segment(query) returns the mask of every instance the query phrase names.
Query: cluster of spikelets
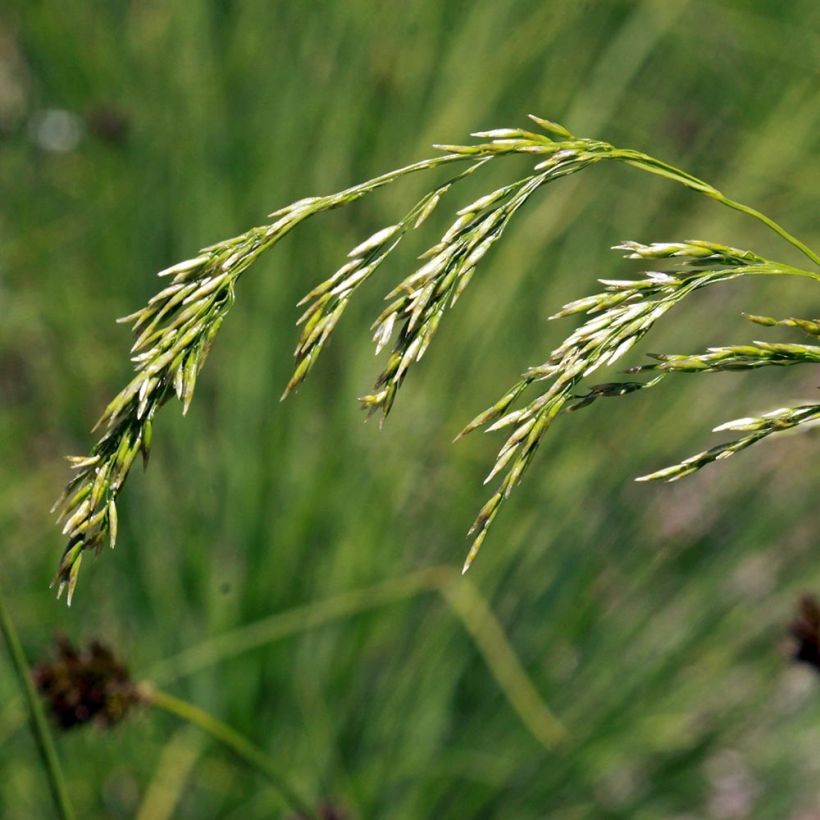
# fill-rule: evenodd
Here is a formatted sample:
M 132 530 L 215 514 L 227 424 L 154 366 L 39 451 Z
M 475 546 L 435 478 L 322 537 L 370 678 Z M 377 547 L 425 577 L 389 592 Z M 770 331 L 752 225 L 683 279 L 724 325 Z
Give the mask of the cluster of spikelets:
M 372 392 L 360 400 L 366 411 L 388 414 L 411 366 L 425 354 L 446 311 L 454 305 L 472 278 L 481 259 L 500 238 L 517 211 L 543 186 L 605 160 L 616 160 L 666 178 L 764 222 L 818 265 L 820 258 L 768 217 L 729 198 L 707 183 L 644 153 L 577 136 L 551 121 L 531 117 L 543 132 L 503 128 L 475 134 L 478 144 L 437 146 L 443 153 L 328 196 L 302 199 L 270 215 L 274 221 L 202 250 L 198 256 L 160 272 L 171 281 L 140 310 L 120 321 L 131 322 L 137 337 L 132 350 L 136 376 L 108 406 L 98 424 L 106 431 L 88 457 L 71 457 L 76 473 L 58 504 L 68 542 L 56 578 L 59 594 L 66 588 L 70 602 L 84 552 L 115 544 L 117 533 L 117 497 L 137 455 L 148 460 L 155 412 L 174 395 L 188 411 L 199 371 L 233 299 L 237 279 L 262 254 L 306 218 L 352 202 L 411 173 L 459 163 L 468 166 L 427 193 L 399 221 L 377 231 L 351 251 L 344 265 L 304 297 L 294 373 L 285 390 L 286 396 L 306 378 L 356 290 L 371 277 L 408 233 L 421 227 L 454 185 L 486 164 L 509 155 L 531 155 L 533 172 L 462 207 L 441 239 L 420 256 L 420 266 L 387 294 L 388 305 L 372 326 L 377 350 L 393 345 Z M 460 435 L 484 426 L 490 430 L 512 428 L 487 481 L 503 473 L 498 489 L 480 511 L 471 531 L 474 538 L 464 569 L 472 562 L 503 502 L 521 478 L 545 432 L 562 412 L 575 410 L 600 397 L 624 395 L 656 384 L 669 373 L 743 369 L 820 362 L 820 348 L 812 344 L 764 344 L 716 348 L 699 355 L 659 355 L 654 363 L 631 369 L 652 374 L 646 382 L 626 381 L 593 385 L 581 396 L 576 392 L 590 373 L 621 358 L 671 308 L 697 289 L 746 275 L 797 275 L 820 280 L 818 274 L 715 243 L 689 241 L 646 245 L 628 241 L 618 246 L 630 258 L 667 264 L 669 272 L 652 271 L 635 280 L 601 280 L 605 290 L 567 305 L 552 318 L 583 314 L 589 317 L 540 365 L 531 368 L 495 404 L 471 422 Z M 718 428 L 747 433 L 740 438 L 643 478 L 675 480 L 776 432 L 817 420 L 820 404 L 780 410 L 757 419 L 743 419 Z M 818 338 L 820 323 L 816 320 L 748 317 L 762 325 L 784 324 Z M 535 383 L 546 387 L 523 407 L 514 408 L 526 389 Z

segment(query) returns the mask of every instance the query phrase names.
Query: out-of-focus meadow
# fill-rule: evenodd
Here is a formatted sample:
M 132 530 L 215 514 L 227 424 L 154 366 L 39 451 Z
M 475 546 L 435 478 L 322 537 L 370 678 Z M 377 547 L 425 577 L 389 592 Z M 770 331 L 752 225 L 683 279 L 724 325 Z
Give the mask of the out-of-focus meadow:
M 127 329 L 112 320 L 139 307 L 158 288 L 154 272 L 265 219 L 265 214 L 299 197 L 332 191 L 431 153 L 431 142 L 462 142 L 471 130 L 524 125 L 529 111 L 564 122 L 576 132 L 650 151 L 772 215 L 811 245 L 820 245 L 820 8 L 814 0 L 593 2 L 348 0 L 332 3 L 203 0 L 63 3 L 11 0 L 0 7 L 0 581 L 31 661 L 49 653 L 55 633 L 110 642 L 139 679 L 156 670 L 166 688 L 204 707 L 263 747 L 303 793 L 351 818 L 808 818 L 820 816 L 820 679 L 790 661 L 785 628 L 802 590 L 820 591 L 817 436 L 782 437 L 674 485 L 637 485 L 631 479 L 720 440 L 707 431 L 722 421 L 816 395 L 816 376 L 805 370 L 672 377 L 657 389 L 573 413 L 552 429 L 526 478 L 497 521 L 469 577 L 492 608 L 538 694 L 567 728 L 562 744 L 540 743 L 506 697 L 474 638 L 441 596 L 429 591 L 311 627 L 309 607 L 277 641 L 187 671 L 158 662 L 258 619 L 442 564 L 461 566 L 466 530 L 487 494 L 481 484 L 499 442 L 490 435 L 450 444 L 458 430 L 572 328 L 545 318 L 564 302 L 593 292 L 595 278 L 637 271 L 608 248 L 620 240 L 711 239 L 797 262 L 794 250 L 755 222 L 628 167 L 599 167 L 541 191 L 510 227 L 406 384 L 386 425 L 364 424 L 357 402 L 379 370 L 367 330 L 390 283 L 409 271 L 413 249 L 391 261 L 348 311 L 330 347 L 299 394 L 280 404 L 295 339 L 296 301 L 362 239 L 403 213 L 428 184 L 418 176 L 300 228 L 245 276 L 185 419 L 174 401 L 158 417 L 150 469 L 134 473 L 122 498 L 118 547 L 86 564 L 70 611 L 47 589 L 63 544 L 47 511 L 69 474 L 62 455 L 91 447 L 90 426 L 129 374 Z M 263 818 L 289 816 L 273 789 L 196 731 L 150 710 L 111 730 L 90 727 L 56 737 L 72 797 L 80 817 Z M 812 282 L 723 284 L 677 311 L 630 356 L 789 335 L 747 325 L 739 313 L 818 315 Z M 49 797 L 5 653 L 0 668 L 0 816 L 12 819 L 50 816 Z M 423 236 L 429 246 L 446 226 L 447 208 L 433 217 Z M 458 208 L 491 186 L 453 193 Z

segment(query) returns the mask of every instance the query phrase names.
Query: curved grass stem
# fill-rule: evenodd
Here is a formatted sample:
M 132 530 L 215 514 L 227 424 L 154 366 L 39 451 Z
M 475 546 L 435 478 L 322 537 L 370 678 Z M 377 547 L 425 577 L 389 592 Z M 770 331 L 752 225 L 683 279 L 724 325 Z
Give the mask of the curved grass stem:
M 355 590 L 281 612 L 208 640 L 158 664 L 148 671 L 148 677 L 164 684 L 275 641 L 361 613 L 430 592 L 438 593 L 463 626 L 482 657 L 505 697 L 527 730 L 544 748 L 551 749 L 566 738 L 566 729 L 544 702 L 525 670 L 488 603 L 472 582 L 451 566 L 436 566 L 415 572 L 371 586 Z
M 164 747 L 157 760 L 154 776 L 145 789 L 140 805 L 133 820 L 168 820 L 173 817 L 189 783 L 191 775 L 200 757 L 205 741 L 204 734 L 191 725 L 185 725 L 174 734 Z
M 820 266 L 820 256 L 804 243 L 768 216 L 752 207 L 731 199 L 706 182 L 672 165 L 645 154 L 629 149 L 614 149 L 613 157 L 618 158 L 639 169 L 675 181 L 712 199 L 730 208 L 753 218 L 765 225 L 798 250 L 815 264 Z
M 146 703 L 164 711 L 200 729 L 219 742 L 245 763 L 260 772 L 275 788 L 285 803 L 302 818 L 316 818 L 316 814 L 306 801 L 300 797 L 290 785 L 267 754 L 234 729 L 199 707 L 166 692 L 154 689 L 145 683 L 141 688 L 141 693 Z
M 804 243 L 773 220 L 761 212 L 751 207 L 730 199 L 721 194 L 720 197 L 714 197 L 715 199 L 728 207 L 752 217 L 763 223 L 800 251 L 815 264 L 820 266 L 820 256 L 816 253 Z

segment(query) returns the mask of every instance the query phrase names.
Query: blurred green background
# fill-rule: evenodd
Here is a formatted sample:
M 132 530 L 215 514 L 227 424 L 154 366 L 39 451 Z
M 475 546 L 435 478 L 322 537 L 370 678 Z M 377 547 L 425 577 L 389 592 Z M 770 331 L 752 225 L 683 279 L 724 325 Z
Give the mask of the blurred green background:
M 0 12 L 0 519 L 3 588 L 30 659 L 43 658 L 60 629 L 78 642 L 97 636 L 113 644 L 139 678 L 165 657 L 268 615 L 439 564 L 461 565 L 467 528 L 486 495 L 481 483 L 500 441 L 488 435 L 450 445 L 455 432 L 573 327 L 544 319 L 564 302 L 593 292 L 595 278 L 636 272 L 608 248 L 619 240 L 711 239 L 798 261 L 792 249 L 759 225 L 683 190 L 625 167 L 600 167 L 542 191 L 514 221 L 408 381 L 385 428 L 363 424 L 356 402 L 379 372 L 367 331 L 385 293 L 412 265 L 412 251 L 393 259 L 353 305 L 305 387 L 287 403 L 277 401 L 290 372 L 297 298 L 336 268 L 350 247 L 403 212 L 433 179 L 418 176 L 300 228 L 249 272 L 208 363 L 187 419 L 174 402 L 158 418 L 150 470 L 135 472 L 122 499 L 118 549 L 86 564 L 70 611 L 47 588 L 63 545 L 47 511 L 69 474 L 62 455 L 88 451 L 90 425 L 128 376 L 128 332 L 112 320 L 140 306 L 158 288 L 153 272 L 263 220 L 266 213 L 299 197 L 333 191 L 430 153 L 430 142 L 462 142 L 473 129 L 523 125 L 528 111 L 565 122 L 574 132 L 653 152 L 761 209 L 817 248 L 820 127 L 820 8 L 815 0 L 588 2 L 535 0 L 282 2 L 212 0 L 57 3 L 4 0 Z M 539 694 L 566 726 L 569 739 L 552 749 L 539 744 L 509 705 L 469 634 L 439 596 L 425 594 L 309 629 L 166 683 L 169 689 L 216 714 L 268 751 L 301 791 L 353 818 L 815 818 L 820 816 L 820 691 L 812 671 L 791 664 L 785 634 L 799 592 L 820 589 L 817 435 L 782 438 L 672 486 L 636 485 L 630 479 L 714 443 L 708 431 L 721 421 L 816 395 L 816 377 L 806 370 L 669 379 L 659 389 L 569 415 L 549 434 L 526 480 L 500 516 L 469 577 L 490 603 Z M 110 732 L 93 727 L 56 738 L 79 817 L 246 818 L 288 817 L 275 792 L 206 739 L 164 715 L 144 711 Z M 700 295 L 673 315 L 632 355 L 781 336 L 745 323 L 739 313 L 818 315 L 817 294 L 801 281 L 726 285 Z M 50 817 L 51 805 L 5 652 L 0 658 L 0 817 Z M 442 208 L 419 241 L 434 243 L 452 211 Z M 453 210 L 482 190 L 466 187 L 449 202 Z M 518 159 L 501 171 L 514 179 Z

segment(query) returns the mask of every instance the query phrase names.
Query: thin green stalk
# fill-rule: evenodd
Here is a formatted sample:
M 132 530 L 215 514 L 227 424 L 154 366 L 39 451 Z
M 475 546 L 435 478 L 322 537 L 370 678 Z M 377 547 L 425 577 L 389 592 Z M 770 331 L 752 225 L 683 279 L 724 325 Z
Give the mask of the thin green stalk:
M 736 274 L 742 276 L 796 276 L 810 279 L 820 282 L 820 272 L 812 271 L 807 270 L 783 263 L 779 262 L 766 262 L 762 264 L 753 264 L 743 267 L 737 268 Z
M 372 586 L 355 590 L 279 613 L 208 640 L 158 664 L 146 673 L 151 680 L 166 683 L 285 637 L 428 592 L 438 592 L 450 610 L 461 622 L 511 706 L 532 736 L 545 748 L 550 749 L 566 738 L 566 730 L 542 699 L 522 665 L 488 603 L 473 584 L 453 566 L 436 566 L 415 572 Z
M 154 776 L 147 786 L 134 820 L 166 820 L 173 817 L 195 767 L 200 757 L 205 741 L 204 735 L 193 726 L 185 725 L 177 731 L 164 747 L 156 763 Z
M 820 256 L 805 244 L 769 217 L 753 208 L 725 197 L 722 194 L 714 199 L 729 207 L 754 218 L 763 223 L 800 251 L 815 264 L 820 266 Z
M 641 170 L 676 181 L 691 189 L 695 190 L 728 207 L 758 220 L 776 233 L 807 257 L 816 265 L 820 266 L 820 256 L 800 240 L 768 216 L 749 206 L 731 199 L 706 182 L 666 162 L 630 149 L 615 149 L 614 156 Z
M 778 262 L 773 266 L 773 270 L 767 271 L 762 271 L 762 273 L 777 275 L 787 275 L 798 276 L 812 279 L 816 281 L 820 281 L 820 273 L 813 271 L 808 271 L 804 269 Z
M 452 572 L 451 567 L 430 567 L 368 587 L 356 589 L 280 612 L 202 642 L 156 664 L 147 670 L 144 677 L 163 685 L 259 647 L 295 634 L 412 597 L 424 592 L 434 591 Z
M 500 623 L 485 599 L 473 584 L 463 578 L 461 572 L 455 571 L 451 582 L 440 587 L 440 592 L 452 610 L 459 618 L 485 660 L 505 696 L 524 724 L 545 748 L 549 749 L 566 737 L 566 731 L 563 726 L 546 706 L 506 636 Z
M 235 730 L 202 709 L 169 693 L 153 689 L 147 684 L 140 688 L 145 702 L 195 726 L 208 734 L 226 747 L 244 762 L 264 775 L 275 788 L 290 809 L 307 818 L 317 818 L 316 814 L 306 801 L 302 799 L 288 783 L 268 755 Z
M 0 627 L 7 645 L 12 664 L 17 675 L 20 687 L 28 708 L 32 731 L 48 782 L 58 817 L 62 820 L 73 820 L 74 816 L 61 767 L 42 706 L 31 680 L 30 670 L 13 623 L 5 605 L 4 596 L 0 590 Z

